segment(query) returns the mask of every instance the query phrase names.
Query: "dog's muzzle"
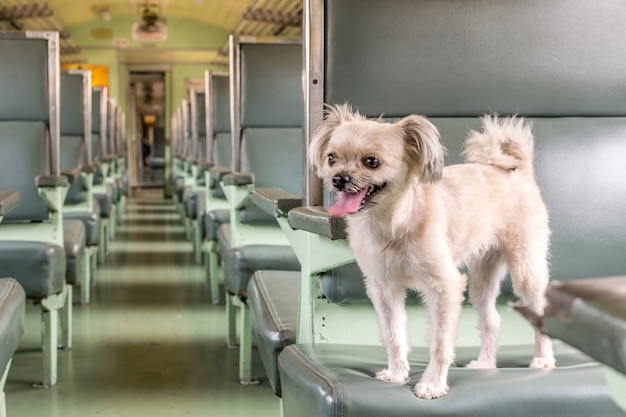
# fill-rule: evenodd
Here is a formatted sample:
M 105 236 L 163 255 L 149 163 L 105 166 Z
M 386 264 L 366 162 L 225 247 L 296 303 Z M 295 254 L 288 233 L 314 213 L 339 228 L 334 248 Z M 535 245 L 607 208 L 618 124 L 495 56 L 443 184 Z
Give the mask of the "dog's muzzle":
M 345 189 L 346 185 L 350 183 L 352 179 L 348 174 L 338 174 L 340 175 L 335 175 L 332 179 L 332 183 L 335 188 L 339 191 L 343 191 Z

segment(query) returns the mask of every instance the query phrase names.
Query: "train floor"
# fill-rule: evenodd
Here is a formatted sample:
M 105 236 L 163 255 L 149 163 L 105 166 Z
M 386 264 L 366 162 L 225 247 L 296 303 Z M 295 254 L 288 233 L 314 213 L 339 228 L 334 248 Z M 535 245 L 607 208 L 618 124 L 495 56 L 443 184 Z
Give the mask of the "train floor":
M 121 221 L 105 264 L 99 267 L 90 306 L 75 306 L 73 348 L 66 352 L 59 352 L 58 385 L 47 389 L 32 388 L 32 383 L 41 379 L 40 316 L 39 308 L 28 304 L 26 312 L 26 331 L 13 361 L 6 385 L 7 413 L 9 417 L 112 417 L 279 416 L 279 401 L 266 381 L 256 386 L 239 385 L 237 374 L 238 351 L 226 349 L 226 319 L 224 305 L 210 305 L 209 290 L 204 281 L 202 266 L 193 264 L 191 243 L 185 239 L 182 223 L 171 201 L 164 199 L 162 189 L 153 188 L 136 191 L 129 200 L 126 214 Z M 253 358 L 255 375 L 263 376 L 263 370 L 255 350 Z

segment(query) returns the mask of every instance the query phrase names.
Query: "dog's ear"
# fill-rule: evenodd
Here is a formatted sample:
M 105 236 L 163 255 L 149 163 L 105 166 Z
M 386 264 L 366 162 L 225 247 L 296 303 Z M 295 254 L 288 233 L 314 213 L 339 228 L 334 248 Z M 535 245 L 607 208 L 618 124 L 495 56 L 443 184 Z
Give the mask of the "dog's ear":
M 446 150 L 440 141 L 440 136 L 437 128 L 428 120 L 424 116 L 412 115 L 402 119 L 396 123 L 403 129 L 405 144 L 407 148 L 410 161 L 414 164 L 416 173 L 422 182 L 426 183 L 439 181 L 442 175 Z
M 326 149 L 331 136 L 334 129 L 343 122 L 364 119 L 364 117 L 357 112 L 353 111 L 348 103 L 334 106 L 328 106 L 324 120 L 313 135 L 308 151 L 308 157 L 310 165 L 320 176 L 320 170 L 323 166 L 326 159 Z

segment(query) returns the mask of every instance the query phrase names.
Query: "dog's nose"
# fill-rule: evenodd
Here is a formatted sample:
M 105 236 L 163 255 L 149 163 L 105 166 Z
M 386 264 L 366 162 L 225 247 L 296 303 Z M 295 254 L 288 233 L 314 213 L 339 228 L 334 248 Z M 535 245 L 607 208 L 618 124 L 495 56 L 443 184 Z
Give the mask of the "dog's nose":
M 332 181 L 333 185 L 336 189 L 341 191 L 345 188 L 346 184 L 350 182 L 351 178 L 349 175 L 345 174 L 340 174 L 342 175 L 337 175 L 333 177 Z

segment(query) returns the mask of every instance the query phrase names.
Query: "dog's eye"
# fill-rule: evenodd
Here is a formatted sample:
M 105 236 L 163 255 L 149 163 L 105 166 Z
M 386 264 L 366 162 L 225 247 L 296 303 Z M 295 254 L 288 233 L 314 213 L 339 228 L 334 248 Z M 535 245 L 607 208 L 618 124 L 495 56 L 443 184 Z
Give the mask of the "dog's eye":
M 363 159 L 363 163 L 367 168 L 371 169 L 375 169 L 379 167 L 380 167 L 381 163 L 379 159 L 377 158 L 372 156 L 368 156 Z
M 327 155 L 327 157 L 328 165 L 331 167 L 335 164 L 337 156 L 335 153 L 331 153 Z

